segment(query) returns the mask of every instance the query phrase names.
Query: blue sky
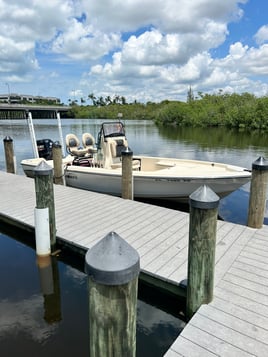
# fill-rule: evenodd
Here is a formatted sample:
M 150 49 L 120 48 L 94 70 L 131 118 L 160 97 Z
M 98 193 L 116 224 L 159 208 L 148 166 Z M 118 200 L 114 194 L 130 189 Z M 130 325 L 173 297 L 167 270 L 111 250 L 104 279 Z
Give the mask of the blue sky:
M 261 0 L 227 0 L 221 1 L 211 0 L 74 0 L 3 0 L 0 3 L 0 94 L 6 92 L 60 97 L 61 101 L 67 104 L 69 99 L 80 102 L 81 98 L 87 99 L 89 94 L 93 93 L 97 96 L 125 96 L 128 102 L 139 101 L 186 100 L 189 85 L 195 92 L 214 93 L 220 90 L 230 93 L 250 92 L 258 96 L 268 95 L 268 2 Z
M 224 42 L 218 49 L 220 56 L 227 56 L 230 45 L 235 42 L 241 42 L 245 45 L 247 44 L 251 47 L 256 45 L 254 38 L 254 36 L 258 31 L 260 27 L 264 25 L 268 25 L 268 20 L 267 16 L 268 4 L 262 0 L 252 0 L 245 3 L 246 4 L 241 4 L 240 7 L 244 11 L 244 15 L 242 17 L 239 21 L 231 22 L 228 25 L 229 34 Z

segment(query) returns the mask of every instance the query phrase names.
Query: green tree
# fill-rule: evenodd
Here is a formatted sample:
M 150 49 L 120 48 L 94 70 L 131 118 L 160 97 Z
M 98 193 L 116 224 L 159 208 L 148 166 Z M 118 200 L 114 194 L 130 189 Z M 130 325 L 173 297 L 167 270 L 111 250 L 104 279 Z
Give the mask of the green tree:
M 192 103 L 190 102 L 194 101 L 194 94 L 192 89 L 191 86 L 190 87 L 187 93 L 187 103 Z

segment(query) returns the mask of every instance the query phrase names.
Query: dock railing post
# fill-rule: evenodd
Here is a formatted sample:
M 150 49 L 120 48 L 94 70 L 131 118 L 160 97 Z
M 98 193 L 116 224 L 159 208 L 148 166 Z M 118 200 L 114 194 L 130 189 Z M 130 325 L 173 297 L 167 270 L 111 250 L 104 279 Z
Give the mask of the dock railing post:
M 268 178 L 268 160 L 264 159 L 263 157 L 259 157 L 252 165 L 252 175 L 250 187 L 249 208 L 247 226 L 254 228 L 261 228 L 263 224 L 265 211 L 267 190 Z
M 126 149 L 122 151 L 122 198 L 127 199 L 133 200 L 133 179 L 132 164 L 133 152 L 128 148 L 126 148 Z
M 137 301 L 138 277 L 140 270 L 140 259 L 137 251 L 118 235 L 112 231 L 87 252 L 85 259 L 85 271 L 88 275 L 89 301 L 89 321 L 90 357 L 106 357 L 110 356 L 125 357 L 125 356 L 132 357 L 136 356 L 136 315 Z
M 64 185 L 64 176 L 63 169 L 62 152 L 62 148 L 61 144 L 57 141 L 53 143 L 52 148 L 53 161 L 54 173 L 54 183 L 57 184 Z
M 15 166 L 15 159 L 13 145 L 13 140 L 10 136 L 6 136 L 3 140 L 4 144 L 5 155 L 6 165 L 6 172 L 15 174 L 16 171 Z
M 217 216 L 218 212 L 219 198 L 208 186 L 205 185 L 200 187 L 190 195 L 190 212 L 189 235 L 188 260 L 187 296 L 186 303 L 186 315 L 189 320 L 202 304 L 206 304 L 212 301 L 213 297 L 215 259 L 216 237 Z
M 36 225 L 35 227 L 36 231 L 36 239 L 38 238 L 37 234 L 40 228 L 41 237 L 46 235 L 46 229 L 45 220 L 49 219 L 48 220 L 49 229 L 50 247 L 51 251 L 55 251 L 56 241 L 56 234 L 55 211 L 54 197 L 53 182 L 53 170 L 45 161 L 41 161 L 41 162 L 34 170 L 35 183 L 36 199 L 36 208 L 35 210 L 36 222 L 39 222 L 40 226 Z M 43 244 L 41 241 L 39 243 L 43 252 L 39 254 L 42 255 L 50 254 L 50 252 L 46 252 L 47 248 L 47 244 L 45 242 L 42 249 Z M 41 222 L 37 220 L 39 216 L 41 216 Z M 44 224 L 44 230 L 41 229 L 43 222 Z M 45 218 L 42 218 L 43 214 Z M 41 234 L 43 230 L 44 234 Z M 46 215 L 46 210 L 48 212 Z

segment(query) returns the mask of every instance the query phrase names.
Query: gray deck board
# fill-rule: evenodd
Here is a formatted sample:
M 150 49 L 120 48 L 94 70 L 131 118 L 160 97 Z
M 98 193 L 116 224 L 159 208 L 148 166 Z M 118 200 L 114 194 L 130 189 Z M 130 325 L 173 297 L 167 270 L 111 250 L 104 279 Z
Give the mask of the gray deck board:
M 226 271 L 215 284 L 214 295 L 214 299 L 210 304 L 202 306 L 190 321 L 181 334 L 165 355 L 167 357 L 173 356 L 176 351 L 184 356 L 197 356 L 200 349 L 200 356 L 205 354 L 204 349 L 207 349 L 218 356 L 268 356 L 268 268 L 267 249 L 268 227 L 264 226 L 261 230 L 254 230 L 244 227 L 244 233 L 239 236 L 235 244 L 231 245 L 226 254 L 232 256 L 238 255 L 234 258 L 228 258 L 231 264 L 225 267 Z M 186 339 L 192 341 L 184 348 Z M 220 259 L 223 265 L 225 259 Z M 217 273 L 218 264 L 216 264 L 216 271 Z M 198 330 L 193 330 L 193 326 Z
M 203 322 L 202 316 L 197 313 L 187 325 L 187 326 L 182 332 L 179 339 L 174 343 L 178 345 L 170 348 L 177 351 L 180 353 L 180 339 L 182 338 L 190 340 L 194 344 L 200 347 L 201 350 L 205 350 L 218 356 L 223 356 L 230 357 L 228 356 L 248 357 L 253 355 L 237 347 L 235 343 L 233 344 L 228 342 L 224 340 L 224 335 L 220 338 L 214 335 L 213 331 L 211 331 L 211 328 L 206 329 L 206 326 L 203 326 L 202 323 L 211 323 L 211 320 L 207 319 Z M 187 350 L 182 356 L 192 356 L 192 350 Z M 213 324 L 213 329 L 220 329 L 223 327 L 219 324 Z M 169 356 L 168 352 L 165 356 Z M 233 331 L 232 332 L 230 335 L 232 335 Z M 206 356 L 206 354 L 203 355 Z
M 247 310 L 257 314 L 268 318 L 268 307 L 264 305 L 261 301 L 254 299 L 250 296 L 246 295 L 242 293 L 238 290 L 232 289 L 232 285 L 222 284 L 221 283 L 222 287 L 216 287 L 214 291 L 214 296 L 215 298 L 219 298 L 225 301 L 227 305 L 232 304 L 239 307 L 242 306 L 245 310 L 245 314 Z M 267 325 L 264 325 L 265 328 L 267 328 Z
M 240 351 L 245 352 L 251 355 L 265 356 L 267 353 L 268 344 L 267 343 L 268 331 L 261 328 L 258 328 L 254 325 L 231 315 L 218 310 L 210 306 L 203 305 L 199 310 L 196 319 L 192 319 L 191 324 L 197 328 L 202 330 L 214 337 L 225 342 L 221 345 L 232 346 Z M 214 345 L 214 352 L 218 353 L 218 349 Z
M 217 225 L 217 241 L 215 263 L 214 299 L 210 304 L 201 306 L 164 356 L 168 357 L 188 356 L 192 357 L 235 356 L 268 356 L 268 227 L 264 226 L 259 230 L 218 220 Z M 89 249 L 111 231 L 115 231 L 140 253 L 142 271 L 154 277 L 177 285 L 187 277 L 189 218 L 187 213 L 95 193 L 62 186 L 54 186 L 57 238 L 68 242 L 85 250 Z M 23 177 L 0 172 L 0 216 L 8 218 L 22 225 L 34 227 L 34 211 L 35 203 L 34 180 Z
M 224 314 L 231 315 L 231 317 L 236 317 L 236 318 L 246 322 L 258 328 L 263 328 L 263 326 L 267 326 L 268 322 L 268 318 L 267 317 L 262 315 L 263 314 L 259 314 L 255 311 L 248 310 L 246 306 L 240 306 L 234 303 L 230 303 L 226 304 L 226 300 L 224 300 L 218 297 L 215 297 L 213 301 L 210 305 L 208 306 L 213 307 L 219 311 L 223 312 Z M 268 339 L 263 342 L 268 343 Z M 263 330 L 267 330 L 267 328 Z M 257 330 L 253 332 L 255 333 Z M 258 340 L 258 335 L 257 338 Z
M 259 277 L 264 277 L 268 278 L 268 270 L 263 269 L 259 268 L 252 264 L 252 262 L 248 262 L 246 263 L 240 260 L 238 261 L 239 260 L 235 261 L 232 267 L 236 269 L 239 269 L 246 272 L 251 273 L 255 275 L 255 279 L 259 279 Z

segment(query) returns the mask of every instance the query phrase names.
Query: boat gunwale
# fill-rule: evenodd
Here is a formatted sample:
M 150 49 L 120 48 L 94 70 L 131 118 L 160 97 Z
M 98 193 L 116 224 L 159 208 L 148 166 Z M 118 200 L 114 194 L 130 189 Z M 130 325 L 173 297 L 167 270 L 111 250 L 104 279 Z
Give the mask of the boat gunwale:
M 236 166 L 225 164 L 220 164 L 220 167 L 225 168 L 231 167 L 232 169 L 224 173 L 220 172 L 217 175 L 217 170 L 212 176 L 211 172 L 209 175 L 203 174 L 195 174 L 191 173 L 191 175 L 187 174 L 177 174 L 175 171 L 180 169 L 179 165 L 175 165 L 157 170 L 145 171 L 133 170 L 133 176 L 143 178 L 165 180 L 169 181 L 174 180 L 193 180 L 204 179 L 208 180 L 223 179 L 240 179 L 245 178 L 250 180 L 251 173 L 248 169 L 237 167 L 241 170 L 233 170 Z M 64 168 L 65 174 L 70 172 L 85 174 L 111 176 L 122 176 L 122 168 L 113 168 L 109 169 L 96 167 L 92 167 L 71 165 L 67 165 Z M 40 160 L 40 162 L 45 159 L 39 158 L 34 159 L 26 159 L 21 161 L 22 166 L 36 167 L 36 162 Z M 183 162 L 187 162 L 199 164 L 199 160 L 182 160 Z M 53 168 L 53 160 L 48 160 L 47 163 Z M 143 156 L 136 156 L 135 159 L 143 158 Z M 213 167 L 217 169 L 216 163 Z M 208 162 L 205 166 L 209 166 Z

